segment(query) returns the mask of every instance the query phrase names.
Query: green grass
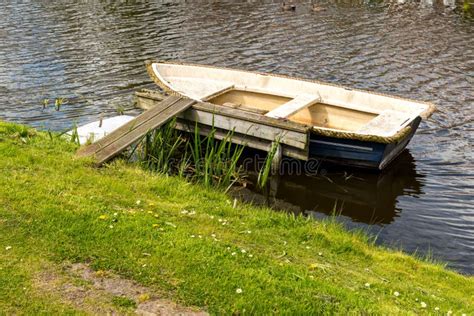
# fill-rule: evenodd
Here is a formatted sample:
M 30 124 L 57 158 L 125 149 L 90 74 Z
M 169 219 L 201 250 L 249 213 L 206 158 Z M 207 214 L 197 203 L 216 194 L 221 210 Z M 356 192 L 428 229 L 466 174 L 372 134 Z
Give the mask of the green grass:
M 112 298 L 112 303 L 118 307 L 125 308 L 136 308 L 136 302 L 126 297 L 120 296 L 116 296 Z
M 65 262 L 87 262 L 96 270 L 111 271 L 149 287 L 161 295 L 182 304 L 201 307 L 213 314 L 329 314 L 333 313 L 420 314 L 445 314 L 450 310 L 457 315 L 474 313 L 473 299 L 474 279 L 447 270 L 440 264 L 430 263 L 395 250 L 388 250 L 374 245 L 364 233 L 347 231 L 334 221 L 316 221 L 275 212 L 268 209 L 242 204 L 233 205 L 225 194 L 202 185 L 192 184 L 180 178 L 149 173 L 138 166 L 119 161 L 100 169 L 91 168 L 89 161 L 74 159 L 75 145 L 44 133 L 36 133 L 23 126 L 0 123 L 0 305 L 0 314 L 80 313 L 66 302 L 35 288 L 36 276 L 46 262 L 59 267 Z

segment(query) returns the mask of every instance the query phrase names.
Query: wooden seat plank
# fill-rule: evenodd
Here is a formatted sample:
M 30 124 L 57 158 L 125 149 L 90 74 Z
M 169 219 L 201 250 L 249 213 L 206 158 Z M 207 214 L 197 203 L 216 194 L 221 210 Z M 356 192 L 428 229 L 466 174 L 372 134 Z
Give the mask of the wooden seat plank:
M 321 101 L 321 97 L 307 94 L 302 94 L 297 96 L 297 97 L 265 114 L 266 116 L 276 118 L 286 118 L 305 108 L 310 106 Z
M 404 124 L 413 119 L 409 113 L 390 110 L 383 111 L 377 116 L 359 129 L 357 132 L 375 135 L 390 136 L 394 134 L 400 130 Z

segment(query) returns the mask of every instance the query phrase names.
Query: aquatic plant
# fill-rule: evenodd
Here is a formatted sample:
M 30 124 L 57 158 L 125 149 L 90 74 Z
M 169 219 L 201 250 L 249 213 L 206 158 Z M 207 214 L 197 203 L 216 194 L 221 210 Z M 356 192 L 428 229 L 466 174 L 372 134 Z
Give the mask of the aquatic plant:
M 42 104 L 42 106 L 43 110 L 47 108 L 49 104 L 49 100 L 50 99 L 47 98 L 43 99 Z
M 138 148 L 137 158 L 147 168 L 161 173 L 177 175 L 196 182 L 200 182 L 207 186 L 215 186 L 227 189 L 244 178 L 242 170 L 238 163 L 245 146 L 241 145 L 235 145 L 231 142 L 233 131 L 229 132 L 222 140 L 216 138 L 216 130 L 213 126 L 206 136 L 202 137 L 200 128 L 196 123 L 193 134 L 180 132 L 176 128 L 176 118 L 159 129 L 149 132 L 144 138 L 141 144 L 133 149 L 134 153 Z
M 272 164 L 278 149 L 280 145 L 281 138 L 279 136 L 272 144 L 269 152 L 268 153 L 263 165 L 258 174 L 258 176 L 257 183 L 258 187 L 263 188 L 265 187 L 268 181 L 270 174 L 271 174 Z
M 119 106 L 116 106 L 116 111 L 118 115 L 124 115 L 125 111 L 125 107 L 121 105 L 117 105 Z
M 65 98 L 60 97 L 55 99 L 55 107 L 56 111 L 59 111 L 62 105 L 69 103 L 67 102 L 69 101 Z
M 72 130 L 71 129 L 70 142 L 72 143 L 76 143 L 74 144 L 80 145 L 80 141 L 78 132 L 76 123 L 74 126 Z
M 161 128 L 147 133 L 142 144 L 142 152 L 139 157 L 143 164 L 149 169 L 168 174 L 174 173 L 172 169 L 174 160 L 178 155 L 177 150 L 183 147 L 184 140 L 177 132 L 174 128 L 176 121 L 175 119 L 166 124 Z

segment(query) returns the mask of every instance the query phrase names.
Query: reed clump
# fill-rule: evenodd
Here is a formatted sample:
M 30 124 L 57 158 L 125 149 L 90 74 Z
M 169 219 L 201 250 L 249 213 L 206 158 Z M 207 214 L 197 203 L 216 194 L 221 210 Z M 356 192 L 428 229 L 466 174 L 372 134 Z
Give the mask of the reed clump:
M 260 188 L 265 188 L 268 181 L 272 174 L 272 165 L 274 158 L 277 153 L 278 147 L 280 144 L 280 138 L 277 138 L 272 144 L 270 150 L 267 155 L 264 161 L 263 166 L 260 170 L 258 174 L 257 182 L 257 186 Z
M 213 126 L 208 134 L 202 137 L 200 127 L 196 124 L 193 133 L 183 133 L 175 129 L 176 120 L 172 120 L 161 128 L 148 133 L 134 151 L 139 161 L 148 169 L 161 173 L 180 176 L 194 182 L 199 182 L 207 186 L 213 186 L 223 188 L 227 191 L 234 183 L 242 183 L 245 177 L 242 167 L 238 163 L 245 146 L 232 144 L 232 138 L 233 132 L 229 132 L 223 139 L 216 138 L 216 130 Z

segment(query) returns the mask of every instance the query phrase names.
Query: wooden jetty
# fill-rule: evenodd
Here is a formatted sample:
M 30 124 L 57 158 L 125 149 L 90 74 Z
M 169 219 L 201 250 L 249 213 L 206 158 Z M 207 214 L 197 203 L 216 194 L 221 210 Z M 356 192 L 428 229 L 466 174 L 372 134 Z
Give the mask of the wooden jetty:
M 264 151 L 270 151 L 273 143 L 278 140 L 279 147 L 277 151 L 275 162 L 277 165 L 282 155 L 306 161 L 309 157 L 309 138 L 310 126 L 280 118 L 265 116 L 263 110 L 242 106 L 221 105 L 205 102 L 196 102 L 188 109 L 178 114 L 176 128 L 186 132 L 194 132 L 196 124 L 198 124 L 200 134 L 207 135 L 214 127 L 216 139 L 224 139 L 229 132 L 233 132 L 231 142 Z M 144 89 L 136 92 L 137 102 L 137 107 L 148 111 L 159 107 L 168 99 L 161 92 Z
M 194 133 L 197 124 L 201 135 L 207 135 L 214 129 L 216 139 L 224 139 L 232 131 L 231 142 L 268 152 L 276 141 L 278 145 L 273 164 L 273 168 L 278 168 L 282 156 L 286 156 L 307 161 L 309 150 L 309 127 L 305 125 L 278 118 L 266 116 L 257 109 L 213 104 L 205 102 L 200 102 L 181 96 L 164 96 L 161 92 L 150 90 L 143 90 L 136 93 L 138 107 L 144 109 L 145 112 L 96 142 L 80 149 L 77 153 L 77 157 L 93 157 L 95 164 L 99 166 L 116 156 L 133 144 L 139 141 L 149 132 L 160 127 L 174 117 L 177 118 L 175 128 L 182 131 Z
M 172 96 L 160 102 L 159 106 L 154 107 L 140 115 L 96 142 L 90 145 L 83 147 L 77 152 L 77 156 L 82 157 L 90 156 L 94 158 L 96 165 L 99 166 L 116 156 L 128 147 L 141 139 L 150 131 L 160 127 L 176 115 L 192 106 L 196 101 L 182 97 Z

